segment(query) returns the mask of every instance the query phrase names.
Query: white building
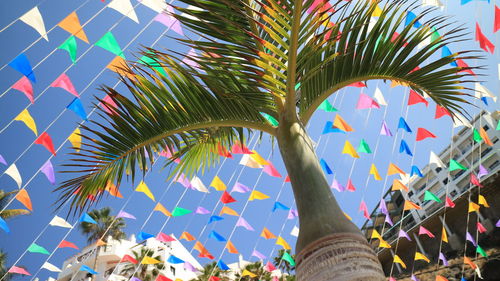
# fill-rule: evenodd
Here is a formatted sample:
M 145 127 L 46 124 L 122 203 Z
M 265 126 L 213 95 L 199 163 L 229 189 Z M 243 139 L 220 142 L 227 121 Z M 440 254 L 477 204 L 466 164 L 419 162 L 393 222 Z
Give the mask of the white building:
M 239 255 L 239 261 L 234 263 L 228 264 L 229 269 L 230 268 L 227 275 L 228 276 L 230 280 L 237 280 L 236 275 L 237 274 L 241 274 L 246 267 L 248 265 L 254 263 L 243 259 L 242 255 Z M 272 277 L 276 276 L 276 277 L 280 278 L 283 274 L 280 269 L 276 269 L 271 272 Z M 265 266 L 265 263 L 262 265 Z
M 128 255 L 134 257 L 132 251 L 138 252 L 144 247 L 155 251 L 154 256 L 161 256 L 161 260 L 164 262 L 165 268 L 159 272 L 160 274 L 172 280 L 180 280 L 187 281 L 197 277 L 197 274 L 185 268 L 184 264 L 173 264 L 166 262 L 171 255 L 191 264 L 194 268 L 201 269 L 202 267 L 199 263 L 190 253 L 178 240 L 171 242 L 162 242 L 152 238 L 146 240 L 140 243 L 137 243 L 135 235 L 131 235 L 130 239 L 126 239 L 118 241 L 109 238 L 107 246 L 102 246 L 99 251 L 95 271 L 99 273 L 95 276 L 93 281 L 127 281 L 130 277 L 119 275 L 123 268 L 128 263 L 119 263 L 124 255 Z M 66 260 L 63 265 L 62 271 L 58 276 L 58 281 L 88 281 L 87 272 L 80 270 L 83 264 L 93 269 L 96 255 L 96 248 L 94 244 L 86 247 L 78 254 Z

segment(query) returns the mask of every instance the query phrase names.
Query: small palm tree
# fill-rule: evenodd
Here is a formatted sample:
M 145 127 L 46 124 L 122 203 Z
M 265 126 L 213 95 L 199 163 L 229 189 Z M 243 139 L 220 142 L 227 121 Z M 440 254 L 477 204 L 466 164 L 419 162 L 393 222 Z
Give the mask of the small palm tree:
M 123 268 L 120 272 L 120 274 L 130 278 L 133 276 L 138 278 L 144 281 L 154 281 L 159 274 L 161 269 L 162 271 L 165 267 L 165 266 L 160 255 L 154 256 L 154 250 L 150 249 L 144 247 L 139 250 L 141 251 L 134 251 L 132 252 L 134 259 L 140 263 L 146 256 L 162 261 L 161 263 L 153 264 L 154 265 L 140 264 L 136 265 L 129 263 L 123 267 Z
M 8 269 L 6 263 L 7 258 L 7 254 L 2 250 L 0 250 L 0 277 L 5 275 L 7 273 Z M 10 278 L 10 274 L 7 274 L 3 280 L 9 280 Z
M 210 281 L 210 278 L 213 276 L 217 277 L 221 279 L 221 281 L 230 281 L 226 271 L 223 271 L 218 267 L 216 262 L 212 262 L 205 265 L 201 271 L 197 278 L 189 280 L 192 281 Z
M 9 209 L 3 210 L 7 203 L 7 202 L 11 196 L 18 192 L 17 191 L 5 192 L 4 190 L 0 190 L 0 217 L 3 219 L 8 219 L 21 215 L 29 214 L 29 211 L 24 209 Z
M 195 50 L 183 60 L 176 50 L 161 52 L 150 48 L 142 53 L 155 63 L 139 63 L 122 69 L 130 74 L 121 78 L 131 94 L 130 99 L 107 86 L 103 89 L 117 107 L 99 99 L 112 113 L 102 110 L 101 119 L 91 126 L 83 126 L 84 145 L 68 165 L 76 175 L 59 186 L 61 203 L 70 199 L 72 208 L 84 208 L 93 203 L 88 196 L 102 197 L 101 188 L 111 181 L 119 186 L 125 173 L 129 173 L 133 182 L 138 172 L 143 175 L 151 166 L 156 153 L 166 147 L 183 159 L 172 174 L 183 172 L 188 176 L 220 163 L 219 152 L 238 142 L 244 144 L 253 132 L 268 133 L 277 144 L 290 179 L 298 210 L 301 229 L 296 246 L 298 265 L 296 271 L 298 281 L 320 279 L 315 274 L 346 280 L 384 280 L 383 271 L 377 257 L 356 225 L 345 217 L 330 188 L 306 128 L 313 114 L 329 96 L 354 83 L 372 80 L 390 80 L 407 86 L 420 94 L 425 94 L 453 114 L 463 113 L 467 95 L 473 91 L 466 83 L 474 80 L 472 68 L 467 66 L 463 60 L 477 58 L 465 50 L 441 57 L 441 48 L 448 44 L 464 41 L 467 34 L 462 27 L 452 25 L 445 16 L 435 16 L 433 8 L 426 8 L 407 25 L 407 13 L 418 6 L 405 0 L 388 0 L 383 4 L 378 1 L 258 0 L 179 0 L 178 14 L 173 15 L 190 31 L 200 36 L 201 40 L 177 39 Z M 382 7 L 377 18 L 373 18 L 376 9 Z
M 240 273 L 236 273 L 235 276 L 235 280 L 238 281 L 258 281 L 256 280 L 268 281 L 272 280 L 272 277 L 270 273 L 265 270 L 263 264 L 260 262 L 255 262 L 245 266 L 241 271 L 246 270 L 256 275 L 256 277 L 244 276 L 242 276 L 242 272 Z

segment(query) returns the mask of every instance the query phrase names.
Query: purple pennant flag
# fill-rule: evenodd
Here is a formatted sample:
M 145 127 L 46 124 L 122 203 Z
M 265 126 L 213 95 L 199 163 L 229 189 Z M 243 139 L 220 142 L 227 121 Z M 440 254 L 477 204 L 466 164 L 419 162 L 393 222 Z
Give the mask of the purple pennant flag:
M 7 163 L 2 155 L 0 155 L 0 163 L 5 164 L 3 165 L 7 165 Z
M 195 267 L 191 264 L 189 262 L 185 261 L 184 264 L 184 269 L 189 270 L 187 271 L 195 272 L 197 271 Z
M 467 232 L 466 235 L 466 240 L 471 242 L 473 245 L 477 247 L 477 244 L 475 240 L 469 232 Z
M 413 273 L 411 276 L 411 280 L 415 281 L 419 281 L 419 280 Z
M 247 193 L 248 192 L 251 190 L 250 188 L 238 182 L 236 182 L 231 192 Z
M 206 215 L 204 214 L 208 214 L 211 212 L 209 211 L 203 207 L 199 206 L 199 208 L 198 206 L 195 212 L 197 214 Z
M 131 277 L 129 281 L 142 281 L 142 280 L 134 276 L 135 277 Z
M 394 225 L 389 215 L 386 215 L 385 218 L 385 222 L 392 226 Z
M 159 22 L 164 25 L 168 28 L 172 29 L 173 31 L 182 36 L 184 36 L 180 22 L 174 17 L 170 14 L 173 14 L 174 12 L 171 6 L 167 4 L 167 7 L 166 12 L 160 13 L 153 19 L 158 22 Z
M 379 207 L 380 211 L 387 216 L 389 214 L 388 211 L 386 203 L 384 199 L 381 199 Z
M 342 192 L 346 190 L 346 188 L 342 185 L 335 179 L 334 179 L 332 183 L 331 188 L 335 189 L 340 192 Z
M 194 68 L 198 68 L 199 67 L 198 63 L 197 63 L 193 60 L 190 58 L 196 58 L 197 54 L 193 47 L 192 47 L 182 61 L 186 64 Z
M 500 227 L 500 219 L 499 219 L 496 224 L 496 227 Z
M 392 133 L 388 127 L 385 121 L 383 121 L 382 127 L 380 131 L 380 135 L 391 136 L 392 136 Z
M 244 227 L 246 229 L 250 231 L 255 231 L 253 227 L 242 217 L 239 217 L 237 223 L 236 222 L 236 227 L 241 226 L 239 227 Z
M 443 253 L 440 253 L 439 255 L 439 259 L 442 260 L 444 266 L 448 266 L 449 265 L 447 260 Z
M 116 215 L 116 218 L 123 218 L 136 219 L 136 217 L 131 214 L 126 212 L 122 210 Z
M 481 178 L 483 176 L 488 175 L 489 172 L 488 171 L 483 165 L 479 165 L 479 171 L 477 176 L 479 177 L 477 178 Z
M 288 214 L 287 220 L 288 219 L 293 219 L 297 217 L 298 217 L 298 211 L 292 208 L 291 208 Z
M 45 174 L 49 182 L 53 185 L 55 184 L 55 176 L 53 166 L 50 160 L 50 158 L 40 169 L 41 172 Z
M 195 190 L 195 188 L 194 188 L 189 180 L 190 179 L 187 179 L 183 173 L 176 179 L 178 180 L 175 180 L 186 188 L 189 188 Z
M 259 252 L 260 251 L 254 250 L 253 251 L 251 256 L 254 256 L 262 260 L 266 259 L 266 256 Z
M 410 241 L 412 241 L 408 234 L 403 230 L 402 229 L 400 230 L 399 231 L 398 237 L 404 237 Z

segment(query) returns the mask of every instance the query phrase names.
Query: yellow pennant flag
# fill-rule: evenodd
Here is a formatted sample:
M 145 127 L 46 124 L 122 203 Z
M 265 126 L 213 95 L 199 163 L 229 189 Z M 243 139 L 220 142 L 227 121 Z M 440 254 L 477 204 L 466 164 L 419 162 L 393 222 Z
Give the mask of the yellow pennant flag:
M 20 121 L 24 123 L 29 129 L 33 131 L 35 135 L 39 135 L 37 133 L 37 129 L 36 124 L 34 120 L 27 109 L 24 109 L 19 115 L 14 118 L 15 121 Z
M 391 83 L 391 88 L 393 88 L 400 85 L 401 86 L 409 86 L 409 84 L 403 82 L 395 81 L 397 80 L 392 80 Z
M 359 156 L 354 148 L 351 143 L 347 140 L 346 139 L 343 149 L 342 154 L 348 154 L 352 156 L 354 158 L 359 158 Z
M 485 198 L 483 195 L 479 195 L 478 202 L 481 205 L 487 208 L 490 207 Z
M 401 174 L 405 175 L 405 172 L 402 170 L 396 165 L 392 163 L 390 163 L 388 168 L 387 175 Z
M 96 246 L 105 246 L 107 243 L 100 239 L 98 239 L 96 243 Z
M 398 255 L 395 255 L 394 258 L 393 262 L 395 263 L 399 263 L 404 269 L 406 269 L 406 265 Z
M 253 154 L 250 154 L 250 157 L 256 162 L 260 165 L 267 166 L 265 165 L 269 165 L 269 164 L 264 158 L 259 155 L 257 151 L 253 150 L 252 149 Z
M 116 56 L 107 66 L 108 69 L 121 75 L 124 76 L 128 77 L 130 79 L 135 79 L 134 74 L 130 71 L 128 69 L 125 59 L 119 56 Z
M 382 238 L 379 232 L 375 229 L 372 230 L 371 239 L 382 239 Z
M 468 212 L 470 212 L 479 211 L 480 207 L 478 204 L 471 202 L 469 203 Z
M 354 130 L 338 113 L 335 117 L 334 121 L 333 126 L 343 131 L 347 132 L 354 131 Z
M 147 256 L 145 256 L 141 262 L 141 264 L 145 264 L 147 265 L 160 263 L 160 261 L 154 258 Z
M 343 212 L 345 217 L 351 221 L 352 221 L 352 219 L 347 213 Z
M 68 138 L 68 139 L 76 151 L 78 152 L 80 151 L 81 143 L 81 133 L 79 128 L 76 128 L 73 132 Z
M 256 190 L 254 190 L 250 195 L 249 199 L 248 199 L 249 201 L 258 200 L 262 200 L 270 198 L 269 196 Z
M 210 186 L 215 188 L 218 191 L 223 191 L 227 189 L 227 187 L 226 186 L 218 176 L 215 176 L 210 185 Z
M 443 226 L 442 231 L 442 238 L 441 236 L 442 241 L 448 243 L 448 239 L 446 231 L 446 230 Z
M 235 246 L 234 245 L 231 241 L 228 241 L 225 248 L 227 249 L 229 253 L 236 254 L 238 254 L 239 253 Z
M 151 192 L 148 187 L 145 183 L 144 181 L 141 181 L 135 190 L 135 191 L 142 192 L 152 200 L 155 201 L 154 195 Z
M 248 276 L 252 278 L 258 277 L 257 276 L 257 275 L 245 269 L 244 269 L 241 276 L 243 277 L 244 276 Z
M 153 211 L 158 211 L 164 214 L 165 216 L 170 217 L 173 215 L 160 203 L 157 203 Z
M 382 248 L 391 248 L 391 245 L 386 241 L 382 239 L 380 239 L 379 247 Z
M 239 216 L 239 214 L 234 210 L 226 206 L 224 206 L 220 212 L 219 215 L 226 214 L 234 216 Z
M 426 256 L 419 252 L 417 252 L 416 251 L 414 260 L 423 260 L 427 262 L 428 263 L 430 263 L 430 261 Z
M 369 174 L 374 176 L 374 179 L 377 180 L 382 180 L 382 179 L 374 163 L 373 162 L 370 168 Z
M 280 245 L 286 250 L 290 250 L 291 248 L 287 242 L 280 236 L 277 238 L 276 245 Z
M 380 17 L 382 14 L 382 9 L 377 5 L 371 16 L 374 17 Z
M 414 203 L 408 200 L 405 200 L 404 207 L 403 209 L 406 210 L 417 209 L 417 210 L 421 209 L 421 207 Z
M 392 191 L 401 190 L 405 190 L 407 192 L 409 191 L 408 187 L 403 184 L 400 180 L 396 179 L 394 179 L 393 182 L 392 189 L 391 189 Z

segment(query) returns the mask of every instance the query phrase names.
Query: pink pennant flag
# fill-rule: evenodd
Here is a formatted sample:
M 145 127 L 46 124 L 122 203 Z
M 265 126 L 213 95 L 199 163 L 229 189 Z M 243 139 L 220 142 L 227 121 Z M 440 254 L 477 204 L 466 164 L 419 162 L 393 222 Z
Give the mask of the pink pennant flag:
M 192 185 L 188 178 L 187 179 L 183 173 L 181 173 L 179 177 L 178 177 L 176 181 L 185 187 L 190 189 L 195 190 L 195 189 Z
M 199 206 L 199 208 L 198 206 L 195 212 L 197 214 L 206 215 L 204 214 L 208 214 L 211 212 L 209 211 L 203 207 Z
M 366 219 L 370 220 L 370 217 L 366 203 L 362 200 L 359 207 L 359 211 L 363 211 L 363 215 Z
M 293 219 L 297 217 L 298 217 L 298 211 L 292 208 L 291 208 L 288 214 L 287 220 L 288 219 Z
M 160 232 L 160 234 L 158 234 L 156 238 L 159 241 L 164 242 L 168 242 L 177 241 L 174 238 L 164 233 Z
M 246 229 L 250 231 L 255 231 L 253 227 L 242 217 L 239 217 L 239 218 L 236 224 L 236 227 L 240 226 L 245 228 Z
M 487 229 L 479 222 L 477 222 L 477 228 L 480 233 L 483 233 L 487 231 Z
M 275 270 L 276 270 L 276 268 L 272 263 L 268 261 L 265 266 L 264 269 L 269 272 L 271 272 Z
M 422 226 L 419 227 L 419 233 L 417 234 L 421 235 L 425 234 L 429 236 L 430 238 L 434 238 L 435 237 L 429 230 Z
M 351 179 L 349 179 L 347 185 L 346 190 L 352 192 L 356 191 L 356 189 L 353 184 Z
M 168 148 L 170 147 L 165 147 L 165 148 L 160 154 L 160 156 L 162 156 L 170 159 L 171 158 L 173 157 L 173 152 Z M 180 159 L 175 159 L 174 162 L 178 164 L 180 163 Z
M 272 163 L 268 160 L 269 165 L 264 166 L 263 171 L 265 173 L 271 176 L 281 178 L 282 176 L 276 169 Z
M 250 191 L 251 189 L 248 187 L 238 182 L 236 182 L 231 191 L 231 192 L 246 193 Z
M 158 22 L 164 25 L 168 28 L 169 28 L 178 34 L 182 36 L 184 36 L 184 35 L 180 22 L 173 16 L 171 15 L 174 13 L 173 8 L 169 5 L 166 6 L 166 11 L 163 12 L 158 14 L 153 20 Z
M 182 61 L 186 64 L 194 68 L 198 68 L 199 67 L 198 63 L 196 63 L 193 59 L 193 58 L 195 59 L 197 55 L 195 50 L 192 48 L 191 48 L 184 59 Z
M 55 179 L 54 168 L 49 158 L 40 169 L 41 172 L 44 173 L 47 178 L 52 185 L 56 184 L 55 183 Z
M 334 179 L 331 185 L 331 188 L 338 190 L 336 191 L 342 192 L 346 190 L 346 188 L 342 185 L 335 179 Z
M 79 97 L 79 95 L 73 85 L 69 77 L 64 73 L 63 73 L 49 86 L 54 87 L 59 87 L 67 91 L 77 97 Z
M 403 231 L 405 230 L 400 229 L 398 234 L 398 238 L 402 238 L 403 237 L 407 239 L 408 241 L 412 241 L 410 237 L 407 232 Z
M 103 107 L 103 109 L 109 114 L 117 114 L 116 109 L 117 109 L 117 105 L 109 95 L 106 95 L 103 100 L 104 103 L 99 104 Z
M 380 106 L 377 102 L 367 95 L 363 93 L 361 93 L 358 100 L 356 107 L 356 109 L 363 109 L 376 108 L 380 108 Z
M 247 148 L 244 144 L 240 144 L 239 142 L 235 142 L 237 143 L 233 144 L 231 151 L 234 154 L 255 154 Z
M 393 136 L 392 133 L 388 127 L 386 122 L 384 120 L 380 131 L 380 135 L 391 136 Z
M 470 182 L 475 185 L 479 187 L 483 187 L 483 185 L 481 185 L 477 176 L 473 173 L 471 173 L 470 176 Z
M 23 268 L 15 266 L 12 266 L 9 270 L 8 272 L 11 273 L 15 273 L 24 275 L 28 275 L 31 276 L 31 274 Z
M 389 281 L 398 281 L 393 277 L 389 277 Z
M 11 86 L 11 88 L 19 91 L 25 94 L 25 96 L 29 99 L 32 104 L 34 103 L 34 98 L 32 85 L 28 78 L 25 76 L 24 76 L 19 80 L 15 83 L 15 84 Z

